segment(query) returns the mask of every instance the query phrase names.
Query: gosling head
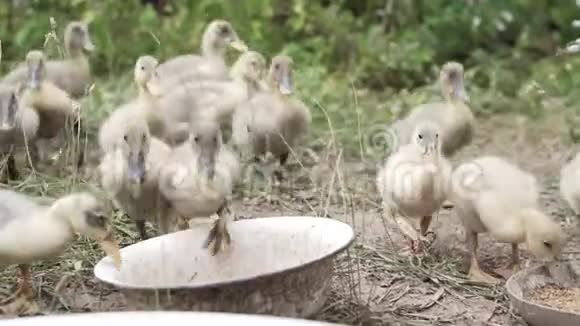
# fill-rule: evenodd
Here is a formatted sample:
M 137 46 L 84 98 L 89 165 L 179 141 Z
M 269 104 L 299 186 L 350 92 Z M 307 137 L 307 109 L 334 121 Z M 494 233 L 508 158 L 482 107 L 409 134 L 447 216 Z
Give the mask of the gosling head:
M 293 61 L 290 57 L 283 55 L 279 55 L 272 58 L 272 59 L 268 75 L 269 75 L 269 80 L 272 87 L 279 92 L 284 95 L 289 95 L 293 93 Z
M 440 74 L 440 81 L 442 89 L 443 94 L 446 98 L 459 100 L 468 103 L 469 101 L 469 97 L 465 89 L 464 84 L 464 76 L 463 78 L 464 70 L 463 66 L 459 63 L 455 62 L 447 62 L 442 68 Z
M 202 40 L 202 45 L 204 54 L 219 52 L 222 55 L 228 45 L 241 52 L 246 52 L 248 48 L 245 43 L 241 40 L 232 26 L 228 21 L 222 20 L 214 20 L 207 27 Z
M 34 50 L 29 51 L 26 57 L 26 62 L 28 74 L 27 81 L 28 87 L 35 90 L 39 89 L 42 81 L 44 80 L 45 70 L 45 60 L 46 60 L 42 51 Z
M 66 47 L 70 51 L 76 52 L 84 50 L 89 52 L 94 50 L 95 47 L 90 38 L 87 24 L 79 21 L 75 21 L 68 24 L 65 31 L 64 38 Z
M 91 193 L 74 193 L 57 200 L 51 207 L 52 213 L 67 218 L 70 222 L 72 229 L 77 233 L 87 236 L 92 239 L 97 241 L 105 252 L 112 257 L 117 265 L 120 266 L 120 257 L 118 244 L 115 241 L 110 213 L 105 204 Z
M 545 261 L 551 261 L 556 259 L 561 252 L 564 242 L 562 231 L 558 223 L 554 221 L 543 213 L 535 209 L 530 209 L 521 213 L 522 222 L 525 227 L 526 235 L 526 243 L 528 250 L 534 254 L 538 258 Z
M 256 83 L 262 80 L 264 72 L 266 68 L 266 61 L 264 57 L 259 53 L 255 51 L 249 51 L 240 55 L 232 67 L 231 70 L 232 75 L 237 78 L 241 78 L 251 82 L 255 82 Z
M 161 92 L 159 78 L 158 74 L 156 70 L 159 63 L 157 59 L 151 56 L 140 56 L 136 62 L 134 73 L 134 78 L 136 83 L 141 90 L 145 90 L 149 93 L 155 96 L 159 96 Z
M 222 139 L 220 127 L 218 123 L 207 121 L 197 122 L 192 127 L 192 131 L 190 136 L 190 140 L 194 153 L 197 153 L 198 161 L 198 166 L 206 171 L 209 179 L 213 179 L 215 175 L 216 159 L 222 144 Z
M 151 139 L 148 128 L 143 124 L 136 124 L 128 129 L 124 136 L 121 144 L 122 152 L 127 161 L 127 176 L 129 184 L 139 185 L 145 183 L 146 173 L 146 158 L 149 152 Z
M 438 157 L 440 152 L 440 128 L 436 124 L 429 122 L 420 122 L 416 127 L 413 133 L 413 137 L 412 141 L 419 149 L 421 153 L 424 157 Z

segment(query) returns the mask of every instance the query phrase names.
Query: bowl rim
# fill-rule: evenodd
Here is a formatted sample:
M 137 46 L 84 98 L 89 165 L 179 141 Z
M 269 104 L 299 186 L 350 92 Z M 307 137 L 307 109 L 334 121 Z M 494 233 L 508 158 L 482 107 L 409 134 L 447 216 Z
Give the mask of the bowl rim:
M 522 295 L 522 296 L 517 295 L 514 290 L 515 287 L 519 287 L 517 280 L 525 277 L 537 272 L 539 270 L 545 268 L 544 264 L 530 268 L 521 270 L 519 272 L 515 273 L 507 280 L 505 285 L 507 292 L 510 297 L 512 301 L 516 301 L 517 306 L 522 305 L 527 305 L 540 309 L 547 310 L 553 313 L 568 315 L 580 318 L 580 313 L 577 313 L 563 310 L 548 306 L 535 301 L 529 300 Z M 518 310 L 524 319 L 527 320 L 522 313 L 518 307 Z
M 254 322 L 259 319 L 275 324 L 276 322 L 287 323 L 297 322 L 306 326 L 320 326 L 343 325 L 345 324 L 331 323 L 326 321 L 322 321 L 298 318 L 259 314 L 219 312 L 197 311 L 109 311 L 103 312 L 77 313 L 53 314 L 41 316 L 32 316 L 15 319 L 10 319 L 5 321 L 10 325 L 11 320 L 18 325 L 37 319 L 41 323 L 50 321 L 55 322 L 60 322 L 69 319 L 73 322 L 78 322 L 77 318 L 80 317 L 81 321 L 86 318 L 97 321 L 101 317 L 115 318 L 116 316 L 127 317 L 139 316 L 146 317 L 173 317 L 177 318 L 183 316 L 188 321 L 197 317 L 212 317 L 222 318 L 215 321 L 223 321 L 227 322 L 230 319 L 239 319 L 240 322 Z
M 103 275 L 105 271 L 114 269 L 111 263 L 106 265 L 103 263 L 111 258 L 107 256 L 103 257 L 93 268 L 93 275 L 100 281 L 114 286 L 124 290 L 180 290 L 184 289 L 193 290 L 201 290 L 221 287 L 238 285 L 249 282 L 260 281 L 278 275 L 285 273 L 297 272 L 325 260 L 330 259 L 348 248 L 354 242 L 356 235 L 352 226 L 344 222 L 329 218 L 303 215 L 291 216 L 285 215 L 281 216 L 262 217 L 251 219 L 237 221 L 233 223 L 250 223 L 255 220 L 276 219 L 324 219 L 332 223 L 341 224 L 341 227 L 346 227 L 349 232 L 348 240 L 341 245 L 321 257 L 309 261 L 305 263 L 275 271 L 261 274 L 257 276 L 239 278 L 232 280 L 196 285 L 183 285 L 162 287 L 155 285 L 139 285 L 127 284 Z M 121 249 L 121 251 L 127 248 L 138 244 L 142 242 L 153 240 L 157 238 L 183 232 L 189 232 L 189 229 L 163 235 L 145 240 L 128 246 Z

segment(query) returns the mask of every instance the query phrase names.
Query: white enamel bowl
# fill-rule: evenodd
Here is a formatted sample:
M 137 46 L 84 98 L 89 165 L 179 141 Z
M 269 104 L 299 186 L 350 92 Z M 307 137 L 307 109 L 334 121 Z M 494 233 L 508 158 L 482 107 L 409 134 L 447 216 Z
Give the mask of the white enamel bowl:
M 203 225 L 190 229 L 146 240 L 121 249 L 122 265 L 120 271 L 115 268 L 110 257 L 103 258 L 95 267 L 94 273 L 97 278 L 120 289 L 124 295 L 130 310 L 159 310 L 204 311 L 262 314 L 291 317 L 309 317 L 319 311 L 326 301 L 332 280 L 334 258 L 354 241 L 354 230 L 347 224 L 327 218 L 289 216 L 243 220 L 231 223 L 228 227 L 233 242 L 229 249 L 213 256 L 201 246 L 209 231 L 211 225 Z

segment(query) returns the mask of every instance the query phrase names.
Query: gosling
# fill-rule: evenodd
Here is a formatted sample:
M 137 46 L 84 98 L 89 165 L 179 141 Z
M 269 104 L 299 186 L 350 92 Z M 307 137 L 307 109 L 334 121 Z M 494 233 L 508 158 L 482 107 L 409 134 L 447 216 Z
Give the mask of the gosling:
M 211 121 L 199 121 L 194 124 L 188 141 L 173 150 L 166 165 L 161 169 L 160 186 L 161 192 L 170 203 L 171 216 L 176 216 L 173 220 L 188 220 L 192 218 L 208 217 L 217 212 L 218 218 L 204 243 L 204 248 L 208 248 L 213 245 L 210 251 L 214 256 L 225 246 L 230 245 L 231 239 L 226 224 L 226 219 L 230 209 L 228 204 L 234 185 L 238 181 L 240 173 L 239 160 L 235 154 L 222 144 L 221 132 L 218 123 Z

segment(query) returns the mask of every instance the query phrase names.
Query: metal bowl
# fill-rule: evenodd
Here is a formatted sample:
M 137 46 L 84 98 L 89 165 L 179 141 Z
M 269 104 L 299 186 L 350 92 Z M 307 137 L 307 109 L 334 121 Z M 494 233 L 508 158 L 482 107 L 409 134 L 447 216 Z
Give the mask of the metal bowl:
M 268 325 L 277 326 L 330 326 L 338 324 L 333 324 L 299 319 L 295 319 L 267 316 L 220 313 L 196 312 L 113 312 L 111 313 L 93 313 L 54 315 L 22 318 L 2 321 L 2 326 L 21 326 L 19 325 L 32 326 L 38 325 L 47 326 L 51 325 L 66 326 L 93 326 L 112 325 L 120 323 L 127 325 L 159 325 L 163 324 L 182 325 L 210 325 L 214 326 L 225 325 L 245 325 L 264 326 Z
M 103 258 L 95 267 L 95 276 L 102 281 L 119 288 L 125 297 L 131 310 L 159 310 L 208 311 L 265 314 L 290 317 L 310 317 L 321 309 L 327 299 L 333 274 L 333 258 L 350 245 L 354 239 L 353 229 L 347 224 L 327 218 L 293 216 L 264 218 L 238 221 L 228 225 L 233 244 L 226 250 L 213 257 L 202 245 L 210 229 L 210 225 L 204 225 L 140 242 L 120 250 L 123 263 L 120 271 L 115 268 L 110 257 Z
M 526 322 L 533 326 L 548 326 L 552 325 L 565 326 L 575 326 L 580 325 L 580 314 L 572 312 L 565 311 L 544 305 L 530 300 L 530 294 L 536 289 L 548 284 L 554 284 L 564 287 L 579 287 L 580 273 L 570 265 L 568 263 L 562 262 L 520 271 L 510 277 L 506 284 L 507 291 L 513 305 L 523 317 Z

